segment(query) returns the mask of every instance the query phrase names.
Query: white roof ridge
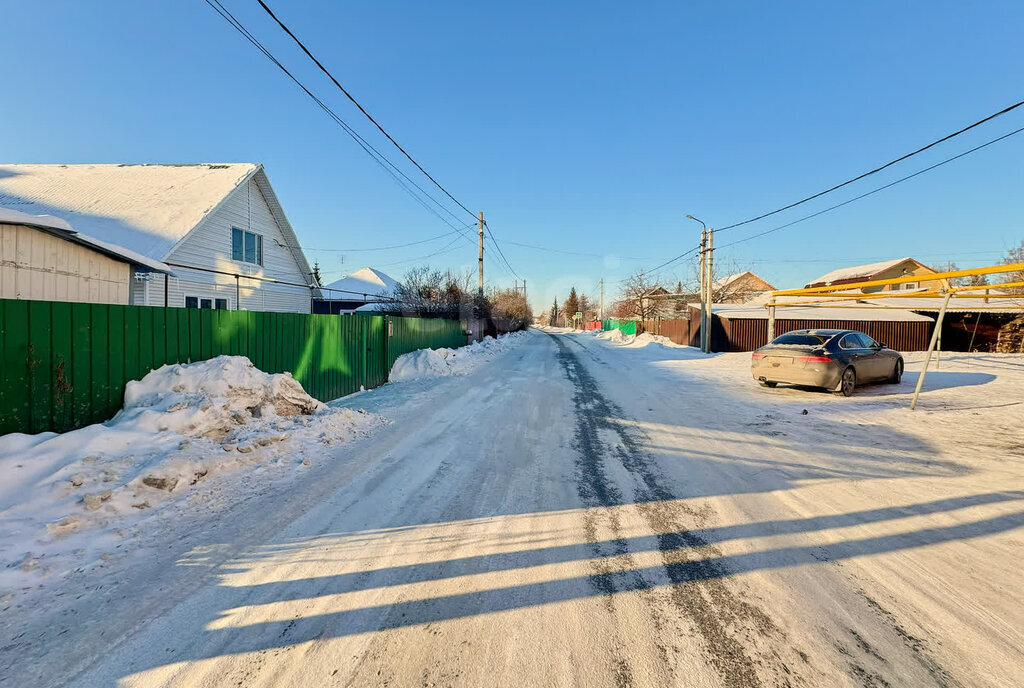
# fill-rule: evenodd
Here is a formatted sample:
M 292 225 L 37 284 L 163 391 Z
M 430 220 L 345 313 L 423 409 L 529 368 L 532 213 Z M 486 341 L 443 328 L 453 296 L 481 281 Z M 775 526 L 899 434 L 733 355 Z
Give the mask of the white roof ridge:
M 241 184 L 262 169 L 261 163 L 140 163 L 24 164 L 0 165 L 0 205 L 31 214 L 49 215 L 68 221 L 76 230 L 109 244 L 117 245 L 154 260 L 162 261 L 179 241 L 196 227 Z

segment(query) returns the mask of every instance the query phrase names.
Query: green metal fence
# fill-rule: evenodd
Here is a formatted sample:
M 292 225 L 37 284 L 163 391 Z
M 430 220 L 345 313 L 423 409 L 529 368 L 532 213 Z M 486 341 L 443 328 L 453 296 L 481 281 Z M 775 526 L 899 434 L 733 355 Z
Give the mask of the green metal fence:
M 459 321 L 370 315 L 324 315 L 131 306 L 0 299 L 0 434 L 19 432 L 65 431 L 109 419 L 122 407 L 125 384 L 164 364 L 193 362 L 225 354 L 246 356 L 260 369 L 269 372 L 290 372 L 312 396 L 325 401 L 384 383 L 397 356 L 421 348 L 457 347 L 466 344 L 465 325 Z
M 634 335 L 637 333 L 637 322 L 633 320 L 607 319 L 602 321 L 602 330 L 606 331 L 616 329 L 620 330 L 623 334 Z

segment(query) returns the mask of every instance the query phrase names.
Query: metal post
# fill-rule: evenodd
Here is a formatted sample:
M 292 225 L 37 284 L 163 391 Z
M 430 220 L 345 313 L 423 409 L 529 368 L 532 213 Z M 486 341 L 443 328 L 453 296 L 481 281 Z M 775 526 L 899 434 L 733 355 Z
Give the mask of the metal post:
M 236 310 L 240 310 L 240 296 L 239 275 L 235 273 L 236 291 Z
M 776 320 L 775 303 L 773 299 L 768 305 L 767 337 L 767 343 L 770 343 L 775 337 L 775 318 Z
M 164 273 L 164 306 L 165 308 L 169 306 L 169 277 L 167 273 Z
M 920 373 L 910 407 L 914 411 L 918 399 L 932 354 L 937 342 L 949 301 L 952 296 L 952 292 L 947 292 L 940 310 L 922 369 Z

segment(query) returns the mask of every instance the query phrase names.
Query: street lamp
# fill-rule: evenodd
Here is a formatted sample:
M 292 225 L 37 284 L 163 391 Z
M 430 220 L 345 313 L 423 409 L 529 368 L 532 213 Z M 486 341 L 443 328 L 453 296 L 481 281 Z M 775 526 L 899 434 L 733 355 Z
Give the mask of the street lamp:
M 710 351 L 710 310 L 711 290 L 710 263 L 708 251 L 708 234 L 706 224 L 701 220 L 687 213 L 686 218 L 698 222 L 702 225 L 702 230 L 700 250 L 700 286 L 701 320 L 700 326 L 702 351 L 706 352 Z

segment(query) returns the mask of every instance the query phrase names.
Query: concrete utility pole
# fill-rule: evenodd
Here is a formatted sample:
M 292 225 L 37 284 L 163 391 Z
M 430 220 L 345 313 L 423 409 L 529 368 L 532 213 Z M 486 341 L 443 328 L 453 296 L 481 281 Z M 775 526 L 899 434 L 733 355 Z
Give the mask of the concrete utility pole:
M 708 230 L 708 253 L 706 261 L 707 271 L 707 314 L 706 318 L 707 324 L 707 333 L 705 339 L 704 353 L 711 353 L 711 332 L 713 325 L 713 252 L 714 251 L 713 242 L 714 230 L 712 228 Z
M 482 302 L 484 291 L 484 227 L 483 212 L 480 211 L 478 217 L 478 296 Z
M 700 328 L 700 338 L 701 350 L 705 351 L 705 339 L 708 329 L 707 292 L 706 280 L 707 276 L 706 264 L 707 254 L 707 229 L 705 223 L 689 214 L 685 217 L 702 224 L 702 229 L 700 249 L 700 286 L 699 291 L 701 307 Z

